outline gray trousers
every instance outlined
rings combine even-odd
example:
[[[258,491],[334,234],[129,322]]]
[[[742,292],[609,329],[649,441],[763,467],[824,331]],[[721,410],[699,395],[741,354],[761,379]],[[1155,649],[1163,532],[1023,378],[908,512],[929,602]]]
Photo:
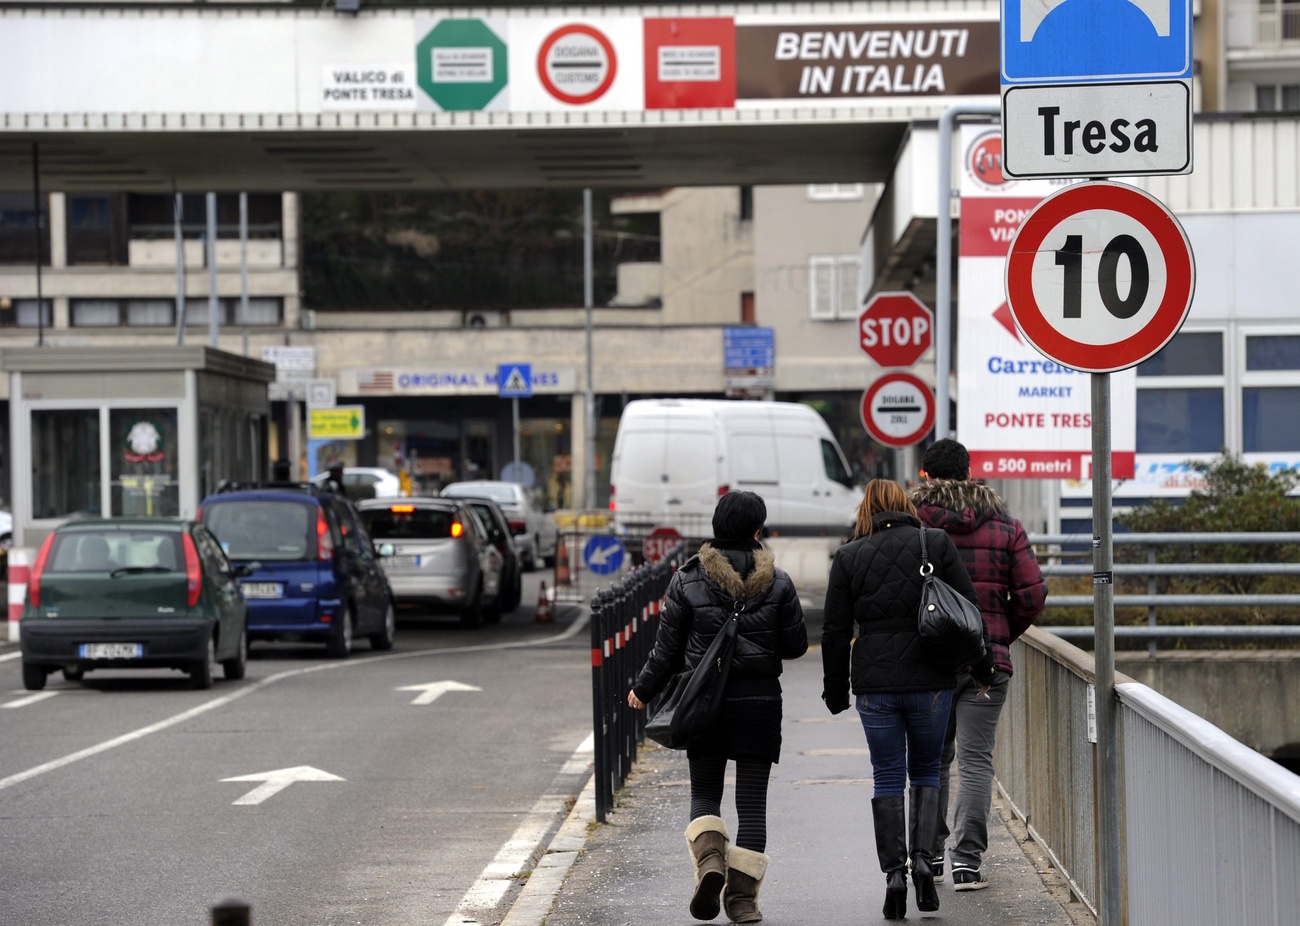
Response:
[[[1006,699],[1010,675],[999,670],[986,698],[976,698],[980,687],[967,673],[959,673],[954,693],[940,772],[940,820],[932,857],[942,860],[946,839],[950,834],[955,838],[949,856],[952,863],[979,867],[988,845],[988,821],[991,805],[994,771],[992,758],[997,723]],[[948,821],[951,768],[955,757],[958,770],[958,789],[950,831]]]

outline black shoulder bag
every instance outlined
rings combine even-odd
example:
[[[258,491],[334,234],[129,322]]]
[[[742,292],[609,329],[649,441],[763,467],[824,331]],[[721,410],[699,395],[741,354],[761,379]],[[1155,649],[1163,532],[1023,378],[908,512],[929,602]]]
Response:
[[[719,717],[725,688],[735,647],[738,619],[742,606],[738,601],[732,615],[715,636],[700,662],[694,669],[685,669],[674,676],[665,690],[654,701],[645,729],[645,736],[664,746],[673,749],[687,749],[697,736],[715,723]]]
[[[944,580],[934,575],[934,568],[927,558],[926,526],[920,527],[922,592],[918,620],[918,631],[924,648],[933,660],[947,667],[956,668],[973,664],[984,657],[986,650],[983,621],[979,608],[954,589]]]

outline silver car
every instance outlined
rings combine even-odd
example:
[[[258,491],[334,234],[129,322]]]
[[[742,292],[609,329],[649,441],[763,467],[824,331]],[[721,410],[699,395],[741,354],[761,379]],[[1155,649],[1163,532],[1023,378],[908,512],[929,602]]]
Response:
[[[357,504],[358,512],[381,555],[381,562],[398,605],[458,613],[462,625],[475,627],[500,620],[503,559],[473,507],[459,500],[430,497],[363,500]]]
[[[516,483],[501,481],[480,480],[455,482],[443,487],[441,497],[470,498],[487,498],[497,503],[507,517],[519,549],[524,568],[531,571],[542,564],[553,565],[557,552],[559,532],[555,520],[534,502],[526,488]]]

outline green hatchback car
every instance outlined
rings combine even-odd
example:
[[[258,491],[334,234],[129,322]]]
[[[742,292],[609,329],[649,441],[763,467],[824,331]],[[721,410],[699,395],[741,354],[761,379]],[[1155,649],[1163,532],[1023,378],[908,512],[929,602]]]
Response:
[[[23,678],[27,690],[42,690],[50,673],[61,670],[66,679],[75,680],[94,669],[172,668],[189,674],[193,688],[210,689],[218,663],[227,679],[239,679],[245,675],[247,655],[247,607],[238,581],[259,566],[255,563],[233,566],[208,528],[191,520],[115,518],[73,521],[58,528],[42,545],[31,569],[20,629]]]

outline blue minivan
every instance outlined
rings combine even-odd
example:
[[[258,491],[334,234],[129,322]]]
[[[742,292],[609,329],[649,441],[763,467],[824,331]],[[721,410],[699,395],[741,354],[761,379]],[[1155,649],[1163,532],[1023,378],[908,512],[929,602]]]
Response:
[[[330,657],[343,658],[351,653],[355,639],[366,636],[372,649],[387,650],[394,646],[395,618],[392,593],[372,542],[349,499],[310,484],[284,483],[251,484],[233,483],[202,501],[199,518],[214,535],[235,565],[257,563],[260,567],[240,580],[248,608],[248,640],[303,640],[323,642]]]

